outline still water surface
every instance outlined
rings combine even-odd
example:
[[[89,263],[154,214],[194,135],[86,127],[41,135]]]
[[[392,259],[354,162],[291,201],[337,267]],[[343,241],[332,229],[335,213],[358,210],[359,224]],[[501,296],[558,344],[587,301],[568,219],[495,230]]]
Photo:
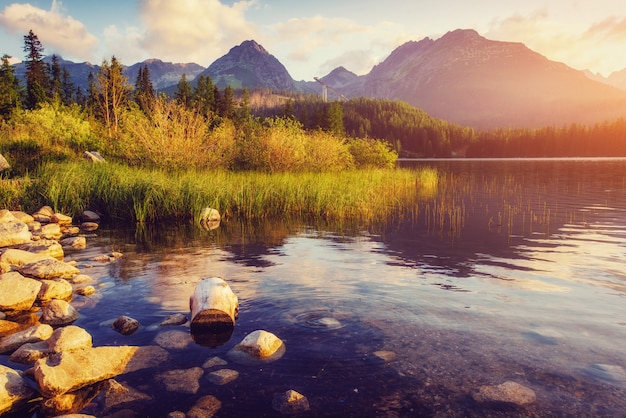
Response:
[[[76,323],[94,334],[94,345],[151,344],[164,327],[153,326],[172,313],[189,313],[189,297],[202,277],[223,276],[240,300],[239,318],[230,341],[214,349],[192,343],[174,350],[166,369],[200,367],[210,356],[222,356],[252,330],[265,329],[284,340],[287,350],[280,360],[260,365],[228,364],[240,373],[238,380],[219,387],[202,378],[199,392],[193,395],[166,393],[154,378],[156,371],[134,373],[117,378],[154,398],[131,407],[140,416],[163,416],[174,410],[187,411],[200,396],[213,393],[222,403],[218,417],[277,416],[271,406],[273,394],[293,389],[307,396],[312,410],[302,416],[452,416],[626,416],[626,159],[592,160],[433,160],[399,162],[404,167],[431,166],[439,170],[444,187],[436,196],[426,196],[413,213],[382,226],[342,229],[326,226],[269,224],[250,226],[231,221],[210,232],[183,226],[160,226],[141,231],[118,228],[100,230],[97,238],[90,238],[88,250],[65,257],[93,267],[85,271],[103,285],[95,296],[73,300],[82,315]],[[534,404],[520,408],[477,404],[470,395],[483,385],[495,385],[511,380],[533,389],[538,397]],[[132,336],[121,336],[111,329],[108,321],[124,314],[137,319],[143,326]],[[111,264],[88,263],[90,256],[112,250],[123,252],[123,258]],[[373,354],[378,351],[393,352],[396,357],[386,362]],[[84,411],[104,414],[97,401]],[[186,326],[168,327],[189,332]]]

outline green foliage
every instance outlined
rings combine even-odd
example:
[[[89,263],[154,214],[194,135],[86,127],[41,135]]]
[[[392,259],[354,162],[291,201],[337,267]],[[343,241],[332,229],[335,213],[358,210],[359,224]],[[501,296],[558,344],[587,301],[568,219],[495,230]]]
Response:
[[[349,146],[350,152],[354,157],[356,167],[361,168],[393,168],[398,154],[392,149],[388,143],[368,138],[357,138],[349,141]]]

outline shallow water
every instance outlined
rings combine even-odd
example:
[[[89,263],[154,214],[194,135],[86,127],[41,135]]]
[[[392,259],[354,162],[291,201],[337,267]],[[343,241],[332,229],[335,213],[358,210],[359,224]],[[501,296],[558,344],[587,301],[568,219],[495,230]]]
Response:
[[[269,224],[252,226],[230,221],[209,232],[184,225],[161,225],[138,231],[126,228],[104,228],[88,241],[89,249],[66,256],[99,282],[98,292],[92,297],[77,297],[73,302],[82,316],[76,323],[94,335],[94,345],[152,344],[160,331],[189,330],[188,326],[157,327],[170,313],[189,313],[189,297],[202,277],[223,276],[240,300],[239,316],[232,337],[223,346],[208,348],[192,343],[170,350],[172,359],[164,369],[199,367],[210,357],[221,356],[240,374],[238,380],[219,387],[202,377],[200,391],[195,395],[167,393],[154,378],[156,371],[131,373],[117,378],[154,398],[131,406],[137,416],[164,416],[175,410],[187,411],[201,395],[214,394],[223,404],[217,416],[278,416],[271,406],[273,394],[293,389],[307,396],[312,409],[302,416],[626,416],[626,357],[623,346],[626,336],[626,160],[593,160],[500,160],[404,161],[401,166],[434,165],[449,185],[439,195],[426,198],[411,215],[375,227],[342,229],[326,226]],[[249,332],[259,329],[270,331],[284,340],[287,349],[281,359],[263,364],[232,363],[225,354]],[[526,407],[477,404],[470,395],[483,385],[497,385],[511,379],[536,391],[537,401]],[[109,321],[121,315],[131,316],[143,324],[136,333],[125,337],[112,330]],[[113,250],[123,252],[123,258],[111,263],[92,262],[91,257]],[[103,416],[117,410],[104,410],[97,397],[83,412]],[[373,354],[381,350],[396,354],[386,361]],[[2,356],[0,362],[15,367]]]

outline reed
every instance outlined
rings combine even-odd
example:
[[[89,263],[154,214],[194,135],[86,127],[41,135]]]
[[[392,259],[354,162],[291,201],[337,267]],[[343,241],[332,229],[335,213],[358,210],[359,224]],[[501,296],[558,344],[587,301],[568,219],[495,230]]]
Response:
[[[293,172],[277,173],[187,170],[168,171],[163,169],[135,168],[114,163],[98,164],[76,162],[47,164],[40,169],[31,195],[39,196],[40,204],[48,204],[58,211],[73,215],[87,208],[100,211],[111,219],[141,222],[154,222],[160,220],[197,220],[203,208],[209,206],[219,210],[226,218],[259,219],[278,218],[365,222],[369,223],[386,220],[412,210],[423,197],[423,190],[429,190],[427,195],[434,193],[438,180],[436,172],[425,174],[418,170],[390,169],[352,170],[337,172]]]

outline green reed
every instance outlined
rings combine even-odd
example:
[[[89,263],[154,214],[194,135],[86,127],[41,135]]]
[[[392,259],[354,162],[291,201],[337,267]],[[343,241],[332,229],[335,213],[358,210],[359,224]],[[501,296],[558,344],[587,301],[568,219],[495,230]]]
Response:
[[[219,210],[226,218],[235,217],[244,219],[297,218],[318,220],[375,222],[398,216],[415,207],[417,201],[436,192],[438,179],[436,170],[421,171],[397,169],[352,170],[328,173],[275,173],[185,170],[169,171],[162,169],[133,168],[113,163],[93,164],[79,162],[75,163],[47,164],[41,168],[33,185],[39,200],[36,204],[46,204],[63,213],[74,214],[85,209],[97,210],[114,220],[149,222],[170,219],[180,220],[188,219],[197,221],[203,208],[209,206]]]

